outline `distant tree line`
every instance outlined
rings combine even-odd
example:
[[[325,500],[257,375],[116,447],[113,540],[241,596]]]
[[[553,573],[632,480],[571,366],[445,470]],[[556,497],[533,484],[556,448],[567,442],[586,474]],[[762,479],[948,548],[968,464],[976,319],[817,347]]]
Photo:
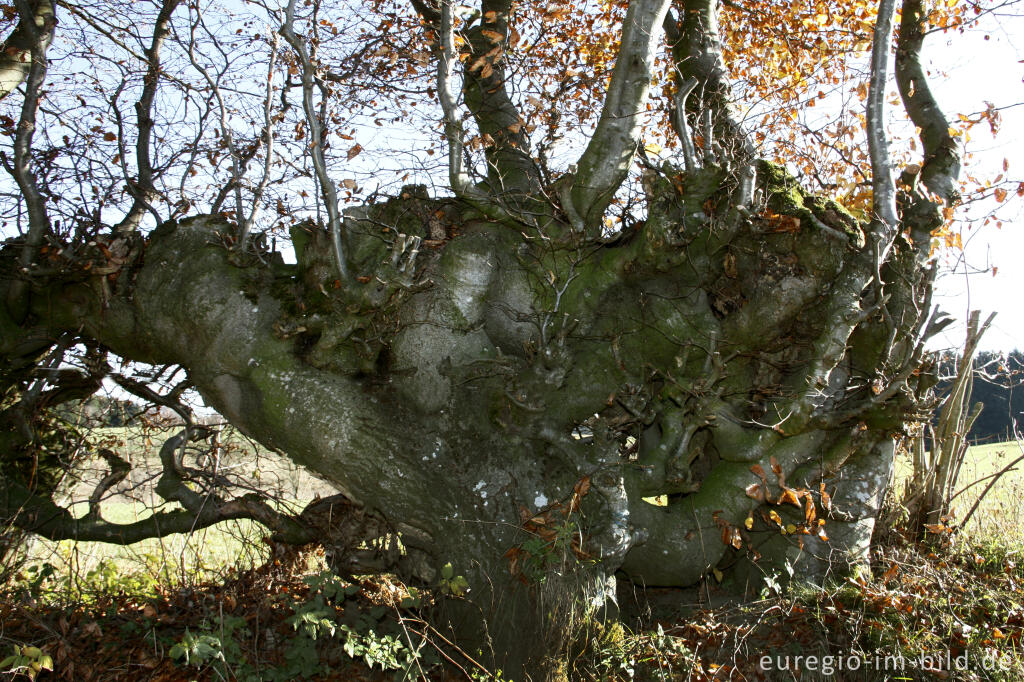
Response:
[[[981,402],[984,406],[967,437],[972,443],[983,442],[1001,442],[1014,439],[1015,423],[1024,428],[1024,352],[1015,350],[1009,353],[989,351],[979,352],[974,362],[975,376],[970,403]],[[952,354],[942,357],[939,363],[939,374],[942,379],[938,387],[940,396],[954,374],[958,357]]]

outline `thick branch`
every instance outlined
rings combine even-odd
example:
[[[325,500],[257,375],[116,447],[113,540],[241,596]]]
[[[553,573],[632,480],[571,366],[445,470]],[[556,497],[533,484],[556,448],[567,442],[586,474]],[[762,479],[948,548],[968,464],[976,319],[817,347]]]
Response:
[[[698,84],[697,80],[691,77],[679,86],[673,102],[674,109],[672,122],[683,147],[685,168],[688,173],[696,171],[696,150],[686,116],[686,103],[690,95]]]
[[[895,232],[898,222],[895,185],[889,150],[889,143],[885,128],[885,92],[889,74],[890,44],[892,33],[895,0],[880,0],[876,23],[874,29],[867,111],[867,134],[872,174],[874,233],[883,239]]]
[[[51,41],[55,22],[47,22],[37,31],[35,9],[27,0],[22,0],[16,4],[22,17],[32,17],[32,21],[22,20],[32,38],[26,90],[13,146],[14,162],[10,169],[18,185],[26,204],[29,220],[29,230],[25,246],[20,255],[20,265],[26,269],[34,260],[36,251],[51,228],[44,200],[39,191],[35,174],[30,168],[32,143],[36,127],[36,117],[47,71],[46,50]]]
[[[99,280],[68,285],[53,281],[51,288],[34,292],[32,312],[54,332],[69,327],[98,340],[120,356],[154,364],[180,364],[188,368],[190,379],[211,406],[249,436],[329,478],[356,504],[372,505],[390,518],[423,522],[425,528],[402,530],[422,539],[435,531],[425,508],[448,510],[454,500],[445,494],[448,474],[442,467],[412,477],[407,472],[421,470],[424,453],[437,457],[432,424],[399,404],[372,399],[358,380],[314,367],[295,354],[294,339],[281,338],[275,330],[282,314],[281,304],[266,291],[253,300],[245,290],[244,271],[229,264],[230,253],[217,244],[234,230],[221,219],[203,218],[159,228],[149,242],[130,296],[99,297]],[[179,488],[175,494],[189,495]]]
[[[673,125],[683,144],[685,154],[691,155],[694,151],[686,116],[693,116],[702,128],[705,163],[729,162],[735,164],[740,181],[735,199],[737,206],[746,207],[751,201],[755,176],[754,160],[757,155],[750,137],[744,129],[735,110],[732,93],[722,52],[722,43],[718,25],[718,3],[714,0],[685,0],[682,4],[682,19],[680,25],[672,27],[672,55],[680,89],[673,104]],[[689,94],[695,88],[699,96],[690,101]]]
[[[342,281],[347,281],[349,277],[348,268],[343,240],[342,225],[336,188],[328,173],[323,151],[324,131],[314,105],[313,96],[314,74],[315,68],[308,53],[305,40],[294,32],[295,0],[290,0],[286,12],[286,19],[279,32],[295,51],[300,64],[302,79],[303,105],[306,121],[310,131],[310,150],[315,171],[326,207],[335,263]]]
[[[913,123],[919,128],[924,155],[920,179],[929,190],[951,203],[955,202],[959,195],[957,185],[961,164],[960,150],[956,140],[950,135],[948,122],[930,90],[927,77],[921,62],[921,54],[926,16],[921,0],[904,0],[896,52],[895,73],[897,83],[904,106]]]
[[[18,8],[20,15],[19,23],[0,48],[0,99],[4,98],[17,88],[28,77],[33,61],[32,51],[37,47],[37,39],[41,39],[38,45],[45,52],[53,38],[53,29],[56,24],[54,3],[49,0],[35,0],[31,2],[19,3]]]
[[[506,80],[505,53],[508,48],[509,16],[511,9],[511,0],[481,0],[481,23],[467,32],[470,54],[466,66],[463,86],[466,103],[474,117],[480,132],[489,143],[485,150],[488,168],[488,179],[492,193],[517,203],[517,196],[537,192],[541,183],[540,174],[529,152],[529,139],[519,112],[509,96]]]
[[[642,117],[653,73],[654,56],[659,44],[664,20],[672,0],[631,0],[624,21],[621,44],[601,115],[595,133],[579,161],[574,184],[569,195],[574,208],[588,228],[599,226],[605,211],[618,188],[625,179],[636,155],[642,134]]]
[[[0,488],[0,515],[13,520],[15,526],[53,540],[95,541],[126,545],[146,539],[196,531],[226,520],[247,519],[257,520],[279,533],[281,538],[296,543],[313,542],[316,538],[313,532],[298,523],[271,510],[265,503],[246,498],[227,502],[220,506],[210,505],[197,514],[187,510],[178,510],[156,513],[145,519],[126,524],[107,522],[98,514],[76,518],[68,509],[58,506],[48,497],[35,494],[18,482],[7,479]]]

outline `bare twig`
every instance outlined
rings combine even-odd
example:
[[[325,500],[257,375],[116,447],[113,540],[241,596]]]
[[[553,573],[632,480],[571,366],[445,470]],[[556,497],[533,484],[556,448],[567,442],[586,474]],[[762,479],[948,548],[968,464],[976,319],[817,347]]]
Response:
[[[342,281],[348,281],[349,275],[345,252],[341,218],[336,188],[329,176],[323,151],[324,131],[314,106],[313,93],[315,68],[310,58],[305,39],[296,34],[294,30],[295,0],[290,0],[286,10],[286,18],[279,31],[296,53],[301,70],[302,81],[303,107],[307,124],[310,130],[310,151],[315,171],[323,196],[328,217],[328,224],[336,266]]]
[[[151,213],[158,224],[162,222],[162,218],[151,203],[157,195],[154,183],[154,170],[150,151],[150,147],[154,124],[152,117],[152,109],[161,76],[160,53],[164,41],[170,33],[170,19],[181,0],[164,0],[154,26],[153,35],[150,46],[146,51],[147,67],[142,94],[135,106],[138,129],[136,147],[137,179],[125,178],[129,192],[133,198],[133,203],[127,214],[114,229],[120,233],[128,233],[136,230],[146,212]],[[113,105],[116,110],[116,101]]]

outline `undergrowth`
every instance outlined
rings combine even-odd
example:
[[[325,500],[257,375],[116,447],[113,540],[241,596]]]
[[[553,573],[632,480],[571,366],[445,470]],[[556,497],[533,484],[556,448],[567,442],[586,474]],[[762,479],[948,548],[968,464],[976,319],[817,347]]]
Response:
[[[0,678],[75,680],[407,680],[508,679],[483,669],[432,631],[417,609],[432,598],[388,578],[367,578],[352,584],[325,572],[319,556],[306,554],[271,560],[258,569],[225,570],[225,578],[192,586],[173,585],[101,566],[78,578],[47,570],[44,564],[29,566],[10,582],[0,600]],[[982,680],[1011,681],[1024,679],[1024,592],[1024,545],[1005,539],[972,542],[945,532],[916,543],[893,532],[875,547],[871,571],[824,588],[792,584],[759,601],[689,609],[650,608],[639,618],[587,622],[552,670],[549,680]],[[663,603],[680,603],[679,595],[668,594]],[[75,590],[64,583],[76,579]]]

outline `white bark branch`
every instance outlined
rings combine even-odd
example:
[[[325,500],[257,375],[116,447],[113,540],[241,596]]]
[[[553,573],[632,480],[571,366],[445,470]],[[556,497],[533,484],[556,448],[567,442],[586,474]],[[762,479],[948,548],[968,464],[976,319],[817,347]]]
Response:
[[[675,126],[683,148],[685,169],[688,173],[696,170],[696,153],[694,141],[686,117],[686,103],[689,96],[696,87],[698,83],[697,79],[691,77],[681,84],[675,96],[674,107]]]
[[[467,195],[473,187],[472,181],[463,168],[463,131],[457,110],[457,102],[452,89],[453,71],[453,64],[458,61],[454,43],[454,31],[452,0],[441,0],[441,10],[437,72],[437,90],[444,117],[444,126],[448,149],[449,182],[456,195],[462,197]]]
[[[190,38],[188,44],[189,61],[205,80],[210,92],[217,104],[221,135],[228,151],[231,162],[231,183],[235,200],[235,216],[239,226],[240,238],[235,248],[245,250],[245,237],[249,232],[242,195],[242,182],[245,162],[236,145],[232,131],[227,109],[221,90],[220,81],[229,66],[227,64],[215,80],[207,68],[200,63],[196,55],[196,32],[202,21],[202,11],[197,6],[194,20],[190,22]]]
[[[953,203],[959,199],[958,183],[961,166],[960,144],[949,134],[949,124],[929,87],[927,76],[920,60],[924,37],[924,23],[927,18],[921,0],[903,0],[895,64],[895,74],[901,97],[908,115],[919,130],[924,154],[921,172],[921,180],[927,188],[948,202]]]
[[[22,18],[19,29],[24,28],[29,41],[27,77],[25,83],[25,94],[13,145],[13,163],[4,162],[8,170],[15,179],[26,206],[29,224],[24,246],[19,255],[19,266],[26,271],[35,260],[37,251],[51,227],[44,199],[39,190],[35,173],[30,167],[32,142],[36,126],[36,118],[47,72],[46,50],[51,42],[55,24],[51,14],[49,20],[45,19],[38,23],[40,8],[45,2],[34,4],[25,0],[18,0],[16,6]],[[17,286],[12,289],[15,298],[20,298],[24,287]],[[13,309],[18,310],[17,301],[11,300],[8,304],[15,304]]]
[[[53,3],[49,0],[35,0],[29,3],[18,3],[18,9],[21,16],[17,26],[0,47],[0,99],[4,98],[17,88],[28,77],[33,60],[32,53],[38,38],[42,41],[40,46],[45,53],[53,37],[53,28],[56,23]]]
[[[336,266],[343,282],[349,279],[342,234],[341,219],[336,188],[329,176],[323,151],[323,128],[316,112],[313,99],[314,68],[304,40],[294,32],[295,0],[289,0],[285,20],[279,32],[295,51],[300,63],[302,78],[303,106],[311,140],[310,150],[316,175],[320,185],[328,216],[328,224]]]
[[[896,231],[898,222],[895,185],[887,135],[885,127],[886,122],[885,99],[890,63],[890,43],[893,29],[895,0],[880,0],[877,18],[874,30],[867,110],[867,134],[870,160],[872,172],[873,210],[874,221],[881,223],[883,237],[888,237]],[[881,260],[884,262],[884,252]]]
[[[642,132],[642,118],[653,72],[654,57],[662,35],[663,23],[672,0],[631,0],[624,21],[621,45],[597,128],[577,165],[578,169],[570,195],[573,206],[589,227],[599,226],[605,210],[628,173],[637,152]]]
[[[690,82],[695,82],[699,96],[698,102],[690,107],[696,126],[701,128],[703,135],[702,154],[705,164],[719,164],[730,167],[735,172],[738,182],[733,199],[734,205],[742,211],[747,212],[752,199],[756,175],[756,149],[735,108],[724,57],[718,18],[718,4],[716,0],[681,0],[681,24],[673,25],[667,21],[671,28],[673,60],[681,82],[680,91],[682,95]],[[685,128],[689,92],[673,102],[675,127],[681,138],[689,138],[689,130]],[[691,139],[681,139],[685,151],[694,147]]]
[[[274,158],[274,133],[273,102],[274,90],[273,81],[276,64],[278,48],[278,36],[274,33],[271,43],[271,52],[269,61],[264,106],[264,129],[263,133],[265,140],[264,163],[262,175],[258,184],[254,191],[252,205],[243,227],[243,231],[240,235],[240,243],[244,244],[255,218],[256,213],[270,179]]]
[[[160,52],[164,41],[169,34],[171,16],[182,0],[164,0],[157,18],[150,47],[145,52],[147,67],[142,94],[135,106],[138,129],[136,147],[137,176],[134,180],[126,176],[126,185],[133,198],[133,203],[127,214],[114,229],[117,233],[128,233],[136,230],[146,212],[151,212],[157,224],[163,221],[151,203],[157,196],[154,184],[154,172],[150,150],[150,146],[154,122],[151,116],[152,108],[161,76]],[[115,98],[112,104],[120,125],[120,117]],[[122,169],[124,156],[122,152]]]

